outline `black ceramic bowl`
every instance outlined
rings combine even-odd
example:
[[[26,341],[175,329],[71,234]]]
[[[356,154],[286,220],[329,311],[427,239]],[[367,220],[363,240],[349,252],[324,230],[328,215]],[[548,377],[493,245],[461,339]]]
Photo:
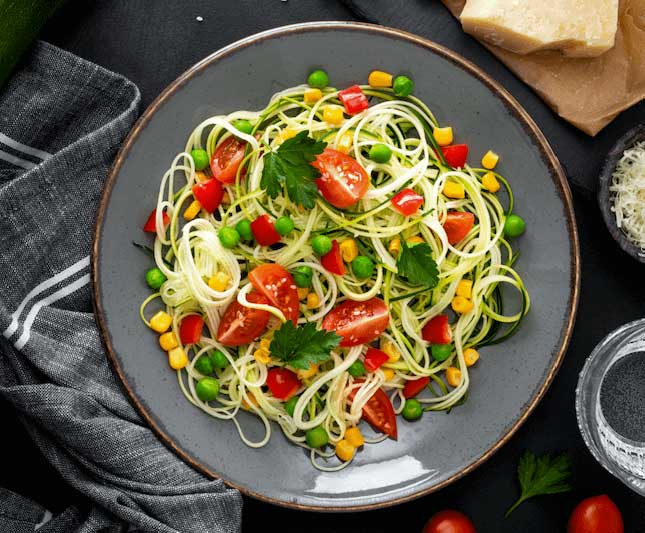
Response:
[[[641,124],[627,132],[624,136],[620,138],[607,155],[603,168],[599,177],[599,185],[598,200],[601,211],[609,232],[623,250],[639,261],[645,263],[645,255],[642,255],[639,247],[633,243],[617,225],[615,215],[611,209],[614,201],[613,195],[609,190],[612,180],[612,176],[618,162],[625,151],[641,141],[645,141],[645,125]]]

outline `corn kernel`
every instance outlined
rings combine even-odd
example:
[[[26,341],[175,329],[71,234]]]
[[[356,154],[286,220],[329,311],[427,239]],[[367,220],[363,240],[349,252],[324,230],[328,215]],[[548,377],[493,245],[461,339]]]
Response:
[[[297,292],[299,300],[302,300],[306,298],[309,293],[309,288],[305,287],[303,288],[297,288]]]
[[[476,349],[471,348],[467,348],[463,353],[465,361],[467,367],[473,366],[478,360],[479,358],[479,354]]]
[[[400,359],[401,355],[400,351],[398,349],[394,343],[388,339],[382,339],[380,343],[380,349],[388,355],[388,362],[392,363],[396,362]]]
[[[337,150],[343,153],[348,154],[351,149],[353,141],[352,135],[349,133],[344,133],[340,138],[337,143]]]
[[[465,196],[465,189],[463,185],[459,183],[451,181],[446,181],[443,189],[443,193],[446,197],[454,199],[463,199]]]
[[[308,309],[314,309],[320,306],[320,301],[318,296],[315,292],[311,292],[307,295],[306,304]]]
[[[500,183],[492,172],[486,172],[482,178],[482,186],[487,190],[492,193],[496,193],[500,188]]]
[[[294,137],[298,133],[295,129],[291,128],[287,128],[278,133],[278,134],[275,139],[276,143],[280,144],[289,139]]]
[[[258,402],[254,395],[250,392],[248,392],[248,396],[250,401],[254,406],[258,407]],[[250,405],[245,398],[243,398],[241,403],[242,407],[246,410],[250,410]]]
[[[160,335],[159,340],[160,347],[165,351],[169,351],[177,347],[178,343],[175,334],[171,331]]]
[[[353,457],[355,453],[356,449],[348,440],[343,439],[339,441],[336,445],[335,450],[336,455],[340,460],[345,462],[350,461]]]
[[[445,372],[446,380],[451,387],[456,387],[460,384],[462,376],[461,372],[458,368],[454,367],[448,367]]]
[[[339,245],[343,260],[347,263],[351,262],[358,256],[359,252],[357,244],[354,239],[347,239],[343,241]]]
[[[231,202],[230,197],[227,191],[224,191],[221,202],[223,204],[230,204]]]
[[[215,291],[222,292],[226,289],[230,280],[230,276],[226,273],[220,271],[215,274],[209,279],[208,284],[211,289]]]
[[[321,99],[323,95],[321,90],[317,88],[309,88],[304,93],[304,102],[308,104],[312,104],[316,102]]]
[[[344,437],[350,444],[356,448],[358,448],[364,445],[364,438],[359,428],[357,427],[351,427],[346,430]]]
[[[201,171],[196,171],[195,173],[195,177],[197,182],[203,182],[209,179],[209,178],[205,172]]]
[[[201,209],[201,205],[198,200],[194,200],[186,209],[183,214],[184,219],[188,221],[193,220],[199,213]]]
[[[170,367],[176,370],[183,369],[188,363],[188,358],[184,350],[180,347],[176,347],[168,352],[168,358]]]
[[[323,111],[323,120],[329,124],[334,125],[340,125],[343,121],[344,117],[342,108],[338,106],[326,106]]]
[[[425,242],[423,238],[417,235],[414,236],[407,239],[406,238],[406,243],[409,244],[413,245],[414,244],[420,244]]]
[[[436,126],[433,131],[433,135],[439,146],[446,146],[450,145],[453,141],[453,132],[452,127],[445,127],[441,128]]]
[[[462,296],[455,296],[451,303],[452,308],[456,313],[460,314],[464,314],[470,312],[474,308],[472,301]]]
[[[149,320],[150,328],[159,333],[165,333],[172,324],[172,317],[163,311],[159,311]]]
[[[374,70],[369,74],[368,79],[368,84],[372,87],[392,87],[392,82],[393,78],[391,74],[383,71]]]
[[[258,348],[254,353],[254,357],[258,363],[267,364],[271,361],[270,352],[267,350],[263,348]]]
[[[297,370],[297,374],[300,379],[308,379],[312,377],[318,373],[319,369],[319,365],[315,364],[310,364],[309,368],[305,370],[303,369],[299,369]]]
[[[487,169],[492,170],[497,164],[499,160],[499,155],[494,152],[490,150],[482,157],[482,166]]]
[[[397,257],[400,251],[401,243],[400,239],[398,237],[391,240],[388,246],[388,250],[392,256]]]
[[[387,368],[382,369],[382,373],[383,371],[385,381],[387,382],[393,379],[395,374],[394,370]]]
[[[472,295],[472,288],[473,284],[472,280],[463,279],[457,284],[456,292],[457,296],[461,296],[465,298],[470,299]]]
[[[260,347],[268,352],[270,351],[270,349],[271,339],[266,337],[264,338],[262,338],[260,342]]]

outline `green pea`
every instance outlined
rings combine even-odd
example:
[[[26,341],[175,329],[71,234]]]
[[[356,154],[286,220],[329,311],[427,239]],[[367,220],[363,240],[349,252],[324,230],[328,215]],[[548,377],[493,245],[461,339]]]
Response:
[[[385,144],[380,143],[374,145],[370,148],[369,155],[370,159],[377,163],[387,163],[391,159],[392,153],[391,149]]]
[[[159,268],[153,267],[147,271],[145,276],[147,284],[150,288],[155,290],[160,288],[166,280],[167,278]]]
[[[253,241],[253,236],[251,228],[251,224],[249,220],[243,219],[236,224],[235,229],[239,234],[242,240],[247,241]]]
[[[313,250],[316,255],[322,256],[330,252],[332,248],[332,240],[328,237],[324,235],[320,235],[312,238],[311,245]]]
[[[359,377],[365,375],[366,371],[364,364],[359,360],[357,360],[348,368],[348,372],[351,376],[355,377]]]
[[[284,408],[287,413],[288,414],[293,417],[296,404],[299,400],[299,396],[293,396],[284,404]]]
[[[209,375],[213,373],[213,363],[210,357],[206,355],[202,355],[195,361],[194,368],[200,373],[204,375]]]
[[[312,448],[321,448],[328,444],[329,440],[329,437],[325,429],[321,425],[316,427],[308,430],[305,435],[306,441],[308,445]]]
[[[323,89],[328,86],[329,82],[329,78],[326,72],[323,70],[318,69],[310,73],[307,80],[310,87],[315,88]]]
[[[513,238],[522,235],[525,231],[526,227],[526,223],[519,215],[511,214],[506,220],[504,226],[504,232],[505,236]]]
[[[409,77],[402,75],[395,77],[393,84],[393,90],[396,95],[402,97],[407,97],[413,92],[414,88],[414,83]]]
[[[229,365],[229,361],[222,351],[218,350],[214,350],[209,354],[212,364],[214,368],[223,369]]]
[[[365,256],[357,256],[351,263],[351,267],[353,272],[357,278],[361,279],[365,279],[371,277],[374,271],[375,266],[372,260]]]
[[[292,219],[288,216],[280,216],[275,222],[275,228],[278,233],[282,236],[289,234],[294,228],[294,223]]]
[[[198,381],[195,387],[196,394],[199,399],[205,402],[212,401],[216,399],[219,392],[220,386],[218,380],[212,377],[205,377]]]
[[[293,270],[292,273],[296,286],[302,288],[306,288],[311,287],[312,283],[313,273],[313,268],[306,266],[300,266]]]
[[[452,347],[451,344],[432,344],[431,349],[432,357],[437,361],[441,362],[446,360],[450,355],[452,351]]]
[[[223,227],[218,231],[218,236],[222,245],[226,248],[233,248],[239,244],[240,239],[240,235],[236,229],[228,227]]]
[[[243,119],[238,119],[233,122],[233,126],[238,130],[243,133],[247,134],[251,134],[253,130],[253,126],[249,120]]]
[[[413,421],[418,419],[422,417],[423,411],[422,404],[417,400],[413,399],[409,399],[405,401],[405,403],[402,412],[404,418],[409,421]]]
[[[194,162],[195,169],[199,171],[205,169],[209,164],[209,159],[207,151],[202,149],[192,149],[190,154]]]

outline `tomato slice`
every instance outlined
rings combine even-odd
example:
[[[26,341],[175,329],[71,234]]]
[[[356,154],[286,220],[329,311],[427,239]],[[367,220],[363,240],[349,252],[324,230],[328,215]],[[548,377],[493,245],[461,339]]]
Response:
[[[385,330],[389,323],[389,315],[386,304],[378,298],[372,298],[363,302],[351,300],[346,300],[331,310],[323,320],[322,327],[328,331],[334,331],[342,337],[340,346],[346,347],[359,345],[373,341]]]
[[[403,394],[405,398],[412,398],[419,394],[428,384],[431,378],[427,377],[422,377],[420,378],[406,381],[405,386],[404,384]]]
[[[231,136],[219,144],[212,156],[210,165],[212,173],[215,179],[227,184],[234,183],[239,166],[244,158],[246,146],[246,142],[241,140],[234,136]]]
[[[396,440],[398,434],[397,429],[396,416],[392,405],[388,397],[383,390],[379,388],[362,408],[362,418],[367,422],[375,429],[389,436]],[[353,389],[348,396],[349,400],[353,401],[357,389]],[[355,383],[360,382],[363,380],[355,381]]]
[[[369,348],[366,353],[364,359],[364,365],[366,369],[370,372],[374,372],[384,364],[389,359],[388,355],[384,352],[378,349],[374,348]]]
[[[296,285],[292,276],[288,271],[278,264],[263,264],[250,271],[248,275],[249,280],[253,287],[269,301],[271,305],[281,310],[287,319],[296,324],[299,313],[299,301]]]
[[[204,210],[212,214],[220,205],[224,195],[224,190],[221,183],[215,179],[209,179],[202,182],[195,184],[192,188],[193,195],[199,202]]]
[[[320,171],[321,176],[315,180],[318,188],[323,197],[332,205],[341,209],[349,207],[357,203],[365,194],[369,188],[370,180],[366,171],[357,161],[350,156],[334,149],[326,148],[311,164]]]
[[[391,202],[394,209],[406,217],[416,213],[424,202],[424,197],[418,194],[412,188],[407,188],[402,190],[391,198]]]
[[[143,228],[143,231],[146,232],[156,233],[156,214],[157,210],[155,207],[150,214]],[[162,216],[162,220],[164,227],[170,222],[170,218],[164,210]]]
[[[369,107],[369,103],[366,96],[358,85],[354,85],[338,92],[338,98],[343,104],[347,113],[353,115],[360,113]]]
[[[424,527],[423,533],[476,533],[476,529],[470,519],[464,514],[454,510],[446,510],[436,513]]]
[[[269,369],[267,376],[266,383],[270,391],[275,398],[285,401],[294,396],[300,387],[301,384],[296,374],[290,370],[285,368],[276,367]]]
[[[242,305],[236,300],[229,305],[221,319],[217,335],[218,341],[227,346],[238,346],[250,343],[260,335],[266,327],[271,313],[263,310],[253,309]],[[267,304],[266,298],[256,292],[250,292],[247,296],[247,300],[252,303]]]
[[[255,219],[251,224],[251,230],[256,241],[256,242],[262,246],[269,246],[280,241],[281,237],[279,233],[276,230],[273,222],[267,214],[263,214]]]
[[[457,144],[441,147],[442,151],[447,163],[454,168],[461,168],[465,166],[468,154],[468,146],[465,144]]]
[[[340,247],[337,240],[332,240],[332,249],[320,259],[323,267],[328,271],[334,274],[341,276],[346,273],[346,268],[342,258],[342,255],[340,251]]]
[[[451,245],[457,244],[459,242],[467,235],[474,225],[475,219],[474,214],[467,212],[453,211],[449,211],[443,224],[443,227],[447,235],[448,241]]]
[[[434,344],[449,344],[452,340],[452,333],[448,321],[448,315],[439,315],[433,318],[422,328],[422,338],[428,342]]]
[[[182,319],[180,327],[180,338],[183,345],[197,343],[201,336],[202,330],[204,325],[204,321],[202,317],[198,315],[189,315]]]

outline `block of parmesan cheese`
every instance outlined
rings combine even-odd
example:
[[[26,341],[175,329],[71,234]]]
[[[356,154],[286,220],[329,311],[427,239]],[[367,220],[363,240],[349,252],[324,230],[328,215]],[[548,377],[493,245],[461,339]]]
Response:
[[[560,50],[564,55],[572,57],[592,57],[600,55],[614,46],[618,15],[618,0],[467,0],[461,15],[461,22],[466,32],[482,40],[520,54],[549,49]]]

